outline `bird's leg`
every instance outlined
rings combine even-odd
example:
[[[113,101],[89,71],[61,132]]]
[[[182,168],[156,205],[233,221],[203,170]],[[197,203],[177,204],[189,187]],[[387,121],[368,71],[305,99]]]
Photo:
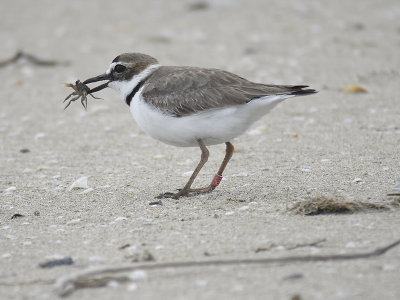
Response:
[[[218,171],[214,176],[210,185],[204,188],[194,189],[190,189],[190,192],[197,194],[210,192],[216,188],[222,180],[222,176],[223,172],[231,158],[233,154],[234,148],[234,147],[230,142],[226,142],[226,153],[223,162],[222,162]]]
[[[213,191],[219,184],[222,179],[223,172],[231,158],[234,150],[234,146],[230,142],[226,142],[226,153],[223,162],[222,162],[218,171],[214,176],[212,181],[209,186],[203,188],[191,189],[191,185],[199,172],[206,162],[208,158],[209,152],[201,140],[199,140],[199,144],[202,151],[202,158],[185,187],[177,193],[165,193],[158,196],[157,198],[178,198],[182,196],[196,195]]]
[[[199,138],[198,143],[202,152],[201,153],[201,159],[196,168],[192,174],[190,178],[184,187],[176,193],[173,193],[169,192],[161,194],[155,198],[173,198],[178,199],[179,197],[188,195],[191,190],[190,188],[193,182],[204,165],[207,161],[209,156],[209,151],[201,139],[200,140]]]

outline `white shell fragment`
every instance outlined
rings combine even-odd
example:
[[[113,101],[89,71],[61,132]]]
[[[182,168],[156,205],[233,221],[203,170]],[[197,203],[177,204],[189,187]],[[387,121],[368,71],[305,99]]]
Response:
[[[360,178],[354,178],[353,183],[361,183],[364,181]]]
[[[93,191],[94,189],[89,187],[89,188],[86,189],[81,192],[77,193],[80,195],[87,194]]]
[[[4,192],[11,192],[16,190],[16,187],[14,186],[12,186],[4,190]]]
[[[84,177],[81,177],[71,184],[71,185],[68,189],[68,191],[71,191],[77,189],[88,189],[88,177],[86,176],[82,176]]]

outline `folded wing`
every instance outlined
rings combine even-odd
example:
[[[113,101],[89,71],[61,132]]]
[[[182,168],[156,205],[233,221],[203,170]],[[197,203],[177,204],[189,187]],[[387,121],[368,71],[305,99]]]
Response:
[[[311,89],[304,89],[308,86],[301,85],[297,86],[283,85],[269,85],[251,82],[241,77],[229,72],[216,69],[207,69],[191,67],[172,67],[162,66],[150,76],[152,80],[148,83],[144,83],[143,96],[149,104],[158,107],[172,116],[181,117],[201,112],[207,110],[221,108],[236,105],[243,105],[255,99],[271,95],[305,95],[317,92]]]

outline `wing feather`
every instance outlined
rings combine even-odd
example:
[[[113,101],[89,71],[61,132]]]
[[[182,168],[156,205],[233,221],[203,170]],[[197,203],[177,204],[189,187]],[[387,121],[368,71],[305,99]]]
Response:
[[[207,69],[191,67],[172,67],[162,66],[150,75],[146,81],[142,92],[143,96],[149,104],[159,108],[169,114],[178,117],[185,116],[207,110],[238,105],[243,105],[254,99],[270,95],[279,95],[286,94],[291,95],[312,93],[316,91],[310,89],[304,90],[305,86],[268,85],[251,82],[241,77],[229,72],[216,69]]]

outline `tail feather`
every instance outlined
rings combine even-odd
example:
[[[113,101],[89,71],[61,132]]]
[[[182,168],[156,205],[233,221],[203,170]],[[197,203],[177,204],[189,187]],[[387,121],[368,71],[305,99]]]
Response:
[[[297,86],[290,86],[290,90],[291,90],[289,94],[291,95],[300,96],[312,94],[319,92],[313,89],[304,89],[310,86],[304,85],[299,85]]]

